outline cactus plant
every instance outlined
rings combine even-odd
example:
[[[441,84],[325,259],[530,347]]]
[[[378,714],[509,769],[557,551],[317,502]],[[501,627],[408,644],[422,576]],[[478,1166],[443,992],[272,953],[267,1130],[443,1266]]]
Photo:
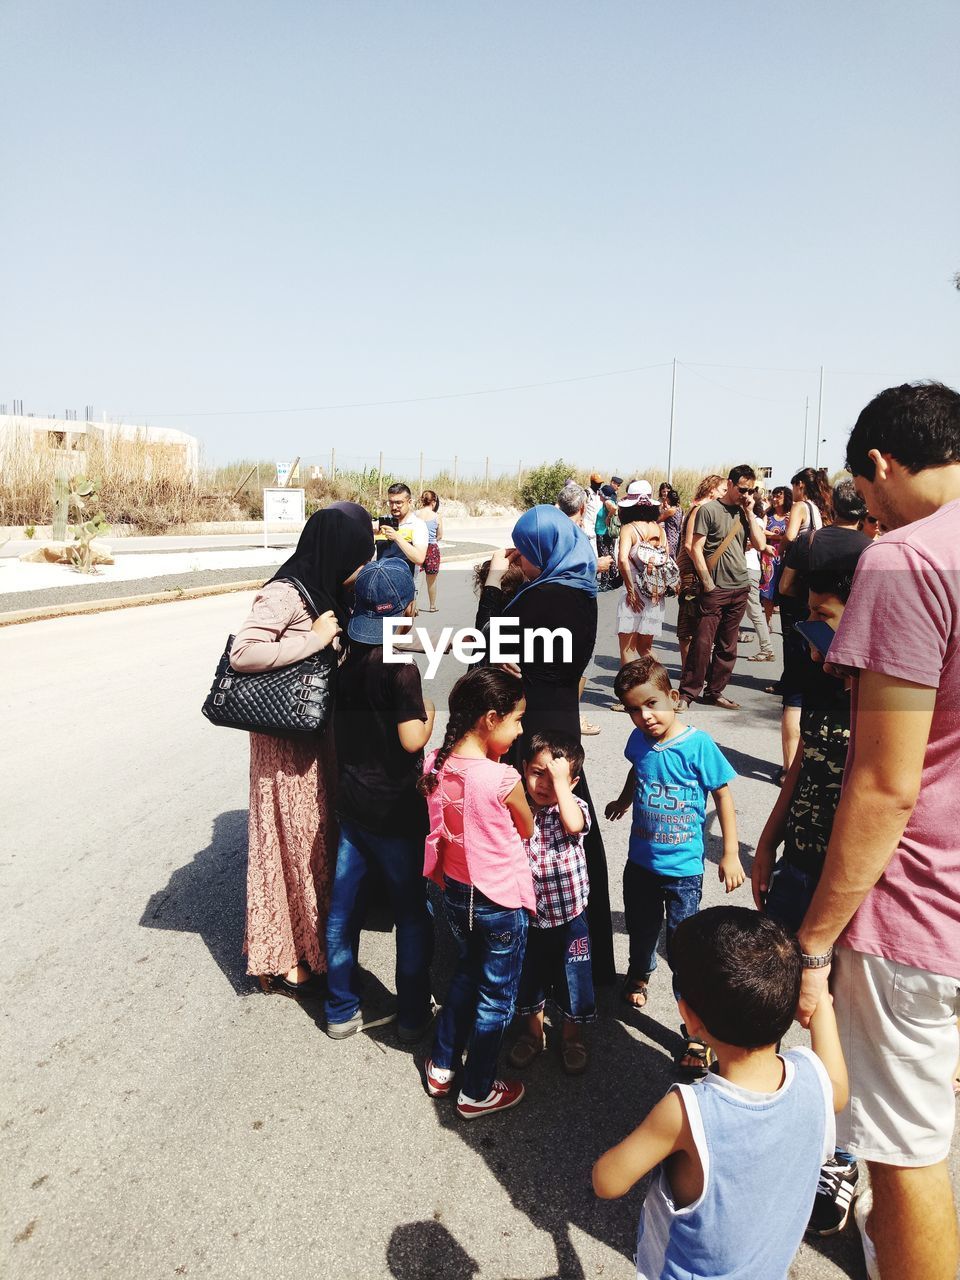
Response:
[[[81,573],[94,573],[92,543],[95,538],[107,532],[110,526],[104,519],[101,511],[90,512],[98,497],[96,483],[83,476],[77,476],[69,495],[69,506],[75,510],[78,517],[78,523],[74,531],[74,541],[69,549],[74,567]]]

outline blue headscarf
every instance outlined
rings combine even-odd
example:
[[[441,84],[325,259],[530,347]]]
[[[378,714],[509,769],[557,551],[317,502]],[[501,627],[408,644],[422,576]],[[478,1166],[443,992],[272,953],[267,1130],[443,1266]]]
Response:
[[[516,523],[512,532],[514,546],[527,560],[541,568],[541,574],[518,591],[505,608],[510,611],[525,591],[548,582],[569,586],[597,596],[597,578],[596,559],[586,535],[569,517],[554,506],[538,505],[525,512]]]

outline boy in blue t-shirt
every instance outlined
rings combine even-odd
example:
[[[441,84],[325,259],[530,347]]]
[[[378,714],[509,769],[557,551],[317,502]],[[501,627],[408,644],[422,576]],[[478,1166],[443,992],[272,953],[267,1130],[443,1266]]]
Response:
[[[708,791],[713,796],[724,842],[718,874],[728,893],[742,885],[745,877],[739,854],[734,806],[727,784],[737,775],[709,735],[677,720],[678,693],[672,689],[666,669],[649,654],[622,667],[613,686],[636,726],[623,753],[632,765],[620,796],[605,807],[605,817],[617,821],[633,803],[633,817],[623,888],[626,925],[630,943],[629,969],[621,995],[636,1010],[646,1005],[649,979],[657,963],[657,943],[665,917],[668,961],[672,938],[678,923],[699,911],[705,855],[703,835]],[[677,1059],[677,1067],[684,1075],[701,1075],[709,1066],[709,1048],[680,1027],[686,1043]]]

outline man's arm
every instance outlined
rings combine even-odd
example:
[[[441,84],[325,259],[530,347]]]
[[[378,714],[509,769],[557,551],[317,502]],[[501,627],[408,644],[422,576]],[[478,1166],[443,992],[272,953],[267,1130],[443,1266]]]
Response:
[[[707,534],[703,533],[694,535],[689,549],[692,562],[702,584],[704,591],[709,592],[713,590],[715,585],[711,574],[706,564],[704,549]]]
[[[423,529],[423,542],[419,543],[412,541],[408,541],[396,530],[389,526],[384,526],[380,531],[389,541],[393,542],[414,565],[418,566],[422,565],[426,557],[428,542],[428,536],[425,525],[421,522]]]
[[[899,843],[917,799],[936,698],[936,689],[867,670],[858,679],[855,746],[833,825],[822,875],[798,935],[804,954],[821,955],[829,951],[885,869]],[[829,967],[804,970],[798,1013],[799,1020],[806,1026],[826,986]]]
[[[767,546],[767,537],[765,528],[755,514],[752,506],[745,509],[747,520],[749,539],[754,548],[759,552],[763,552]]]

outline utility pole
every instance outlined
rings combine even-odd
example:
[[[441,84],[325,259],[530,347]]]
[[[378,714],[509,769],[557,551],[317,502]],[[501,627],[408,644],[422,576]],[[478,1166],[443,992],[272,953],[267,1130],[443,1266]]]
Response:
[[[817,421],[817,438],[815,456],[815,468],[819,469],[819,456],[821,440],[823,399],[824,385],[824,368],[822,364],[820,367],[819,390]]]
[[[672,460],[676,402],[677,362],[677,358],[673,357],[671,400],[668,445],[667,476],[667,482],[672,483]]]
[[[802,466],[806,468],[807,441],[808,435],[809,395],[805,399],[805,409],[804,420],[803,439]]]

